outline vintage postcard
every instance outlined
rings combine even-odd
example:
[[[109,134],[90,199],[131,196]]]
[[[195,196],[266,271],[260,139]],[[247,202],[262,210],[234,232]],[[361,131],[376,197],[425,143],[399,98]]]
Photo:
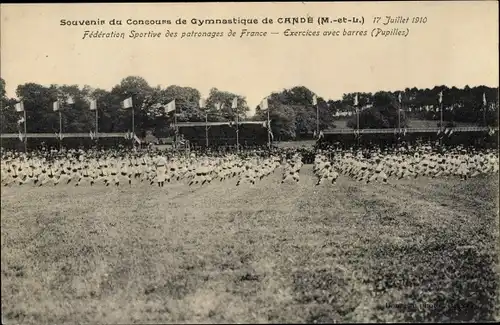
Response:
[[[500,320],[498,109],[499,105],[498,1],[333,2],[4,4],[0,5],[1,223],[1,317],[4,324],[287,323],[456,322],[491,322]]]

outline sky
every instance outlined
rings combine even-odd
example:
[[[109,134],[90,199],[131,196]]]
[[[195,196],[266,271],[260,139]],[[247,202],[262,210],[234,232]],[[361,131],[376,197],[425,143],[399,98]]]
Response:
[[[457,87],[483,85],[498,87],[498,1],[426,1],[422,2],[268,3],[218,3],[176,4],[172,3],[110,4],[17,4],[1,5],[0,73],[7,85],[7,96],[14,97],[17,86],[24,83],[88,85],[109,90],[123,78],[132,75],[144,77],[151,86],[177,85],[195,87],[206,97],[212,87],[245,96],[252,111],[268,94],[295,86],[305,86],[324,99],[340,99],[344,93],[403,89],[407,87],[431,88],[438,84]],[[234,18],[259,19],[258,25],[213,25],[197,26],[191,23],[192,19]],[[285,29],[297,31],[326,32],[367,31],[368,36],[284,36]],[[60,19],[73,20],[103,20],[122,19],[122,26],[60,26]],[[374,24],[373,18],[379,16],[384,23],[387,16],[426,17],[426,24],[403,23],[390,25]],[[364,24],[334,23],[323,25],[317,23],[317,17],[345,17],[364,17]],[[124,33],[126,39],[82,39],[85,30]],[[148,19],[171,20],[172,25],[141,26],[127,25],[126,19]],[[309,17],[315,19],[313,24],[279,24],[278,17]],[[410,33],[406,36],[370,37],[373,28],[389,31],[396,29]],[[198,32],[222,32],[225,36],[213,38],[201,37],[180,38],[181,33]],[[129,39],[130,31],[161,33],[161,38]],[[267,36],[239,37],[243,28],[253,32],[268,32]],[[273,18],[274,24],[262,24],[262,18]],[[175,25],[177,18],[186,19],[187,25]],[[167,32],[178,33],[176,38],[164,37]],[[237,33],[235,37],[226,36],[230,29]]]

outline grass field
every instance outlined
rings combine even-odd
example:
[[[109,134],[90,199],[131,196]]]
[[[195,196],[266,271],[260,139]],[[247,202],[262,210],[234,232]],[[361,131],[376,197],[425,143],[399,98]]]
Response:
[[[475,179],[467,181],[426,179],[399,182],[386,186],[379,184],[362,185],[341,177],[336,185],[314,186],[311,167],[306,165],[301,172],[301,181],[297,184],[281,184],[278,173],[254,185],[235,186],[236,180],[191,188],[182,184],[170,184],[164,188],[141,185],[134,188],[74,187],[48,188],[3,188],[1,192],[1,272],[2,314],[4,323],[127,323],[310,322],[425,321],[498,320],[497,302],[499,290],[498,245],[498,182],[494,179]]]

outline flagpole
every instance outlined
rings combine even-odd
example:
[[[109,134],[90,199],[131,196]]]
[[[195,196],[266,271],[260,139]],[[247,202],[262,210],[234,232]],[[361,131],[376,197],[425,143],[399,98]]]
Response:
[[[58,112],[59,116],[59,132],[60,152],[62,149],[62,116],[61,111],[59,106]]]
[[[401,115],[402,105],[400,102],[400,107],[398,109],[398,132],[401,133]]]
[[[359,136],[360,138],[359,129],[359,105],[357,102],[356,107],[356,119],[357,127],[356,125],[357,131],[357,146],[359,150],[359,139],[360,141]]]
[[[483,125],[486,126],[487,126],[486,121],[486,111],[487,105],[485,104],[483,104]]]
[[[96,141],[99,141],[97,140],[98,138],[98,111],[96,106],[95,113],[95,133]]]
[[[24,142],[25,152],[27,152],[27,128],[26,124],[27,124],[26,116],[26,112],[23,106],[24,123],[24,134],[25,134],[24,138]]]
[[[237,153],[239,153],[239,123],[238,110],[236,107],[236,131]]]
[[[135,114],[134,105],[132,101],[132,138],[131,136],[132,140],[132,144],[134,148],[135,146],[135,138],[134,140],[135,132]]]
[[[205,116],[205,130],[206,146],[207,151],[208,149],[209,142],[208,139],[208,113],[206,113]]]
[[[316,129],[316,133],[318,136],[319,139],[319,107],[317,103],[316,104],[316,116],[317,114],[316,119],[316,127],[317,125]]]
[[[267,108],[267,125],[268,133],[267,131],[268,135],[268,148],[271,149],[271,145],[270,130],[270,122],[269,105]]]
[[[440,107],[440,131],[443,131],[443,104],[441,100]]]
[[[177,109],[175,104],[174,115],[174,132],[175,130],[174,139],[175,143],[174,148],[177,149],[177,142],[178,138],[177,136],[178,132],[177,127]]]

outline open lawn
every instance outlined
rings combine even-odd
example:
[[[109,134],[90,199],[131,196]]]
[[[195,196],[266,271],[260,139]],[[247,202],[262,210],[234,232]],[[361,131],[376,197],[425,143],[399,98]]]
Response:
[[[300,183],[280,184],[281,176],[278,172],[254,185],[235,186],[236,180],[191,188],[181,183],[169,184],[162,188],[145,185],[115,188],[97,187],[1,188],[1,272],[2,314],[4,323],[107,323],[326,322],[495,320],[499,284],[498,273],[498,182],[494,179],[479,178],[466,181],[435,179],[404,180],[388,185],[377,184],[363,185],[341,177],[336,185],[326,184],[316,187],[310,165],[302,169]]]

